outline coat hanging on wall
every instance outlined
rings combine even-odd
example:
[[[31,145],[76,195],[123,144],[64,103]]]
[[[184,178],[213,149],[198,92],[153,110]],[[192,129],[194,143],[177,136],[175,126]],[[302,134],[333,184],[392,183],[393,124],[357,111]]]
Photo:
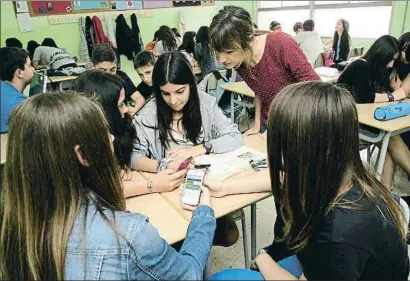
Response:
[[[117,47],[119,54],[122,54],[126,56],[129,60],[133,60],[133,50],[134,52],[133,36],[132,32],[125,19],[122,13],[117,17],[116,22],[116,35]]]
[[[90,58],[88,46],[86,36],[85,22],[85,18],[83,17],[79,19],[80,38],[79,45],[79,60],[83,62],[87,62],[87,66],[90,67],[91,67],[90,62]]]
[[[143,44],[140,31],[138,24],[137,18],[135,14],[132,14],[131,17],[131,21],[132,31],[134,42],[134,47],[135,55],[137,55],[142,49],[144,44]]]
[[[91,57],[92,55],[92,51],[94,43],[93,28],[93,26],[91,18],[88,15],[85,19],[85,32],[87,44],[89,56]]]
[[[100,20],[97,16],[94,16],[92,20],[94,31],[94,38],[95,44],[108,44],[109,42],[108,38],[107,37],[104,33],[104,28],[103,30],[102,24]]]

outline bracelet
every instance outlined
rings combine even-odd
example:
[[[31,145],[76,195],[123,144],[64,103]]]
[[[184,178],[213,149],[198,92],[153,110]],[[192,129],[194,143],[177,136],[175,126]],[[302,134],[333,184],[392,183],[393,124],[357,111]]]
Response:
[[[152,180],[148,179],[147,180],[147,188],[150,194],[154,193],[153,192],[152,188],[153,184]]]
[[[168,164],[173,161],[173,158],[164,158],[159,161],[158,160],[156,171],[156,173],[158,173],[167,168]]]
[[[391,93],[387,93],[387,95],[389,102],[391,102],[395,100],[394,95]]]

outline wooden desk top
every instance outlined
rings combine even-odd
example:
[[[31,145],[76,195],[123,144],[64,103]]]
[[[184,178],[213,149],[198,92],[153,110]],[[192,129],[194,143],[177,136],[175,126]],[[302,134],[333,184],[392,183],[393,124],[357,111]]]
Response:
[[[74,80],[78,77],[76,76],[49,76],[48,79],[48,83],[58,83],[68,81]]]
[[[392,120],[386,121],[379,121],[374,118],[374,112],[376,108],[381,107],[391,103],[373,103],[369,104],[357,104],[357,109],[358,113],[359,123],[366,125],[385,131],[389,132],[393,132],[401,130],[410,127],[410,115]],[[410,103],[410,100],[406,100],[406,102]]]
[[[246,96],[255,98],[255,94],[253,90],[243,81],[239,82],[229,83],[221,85],[221,89],[222,88],[226,90]]]
[[[6,160],[7,144],[8,134],[1,134],[1,164],[3,164],[7,161]]]
[[[250,205],[261,200],[271,196],[271,192],[265,192],[263,193],[257,193],[243,194],[231,195],[221,198],[211,198],[212,209],[213,208],[215,212],[215,216],[218,218]],[[190,220],[192,216],[192,212],[187,210],[183,209],[180,203],[181,197],[179,188],[173,191],[174,192],[164,193],[161,194],[175,209],[179,211],[182,216],[188,220]],[[245,145],[255,150],[266,153],[266,141],[261,134],[258,134],[243,138]],[[245,178],[248,174],[254,173],[254,169],[250,169],[234,176],[240,178]]]
[[[194,66],[193,69],[194,74],[197,75],[201,74],[201,70],[199,66]]]
[[[159,232],[160,236],[170,244],[183,240],[186,236],[186,232],[189,224],[190,218],[184,218],[174,207],[169,204],[165,198],[159,194],[148,194],[150,195],[137,196],[126,200],[127,210],[136,213],[142,214],[148,217],[150,222]]]

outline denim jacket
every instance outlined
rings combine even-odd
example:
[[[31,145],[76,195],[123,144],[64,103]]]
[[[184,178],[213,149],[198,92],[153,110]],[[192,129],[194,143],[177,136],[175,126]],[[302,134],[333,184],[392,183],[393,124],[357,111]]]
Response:
[[[167,242],[160,237],[158,231],[149,223],[147,218],[142,215],[128,212],[115,212],[114,216],[110,211],[104,211],[105,215],[112,221],[115,215],[115,224],[122,236],[117,239],[112,229],[102,216],[97,212],[95,207],[91,205],[88,209],[85,224],[84,221],[85,207],[77,218],[70,235],[66,253],[65,266],[65,280],[202,280],[206,264],[211,250],[216,224],[213,210],[206,206],[199,206],[194,212],[187,232],[187,236],[179,253],[172,248]],[[84,234],[84,225],[86,230]]]

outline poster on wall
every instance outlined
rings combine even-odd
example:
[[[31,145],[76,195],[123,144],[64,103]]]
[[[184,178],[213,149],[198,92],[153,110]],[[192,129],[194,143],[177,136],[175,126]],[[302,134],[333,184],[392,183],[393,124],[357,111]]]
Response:
[[[109,7],[109,1],[84,1],[81,0],[77,1],[72,1],[74,10],[78,11],[81,10],[101,10],[108,9]]]
[[[45,15],[66,14],[71,12],[72,10],[72,1],[30,1],[32,15],[39,15],[37,16]]]
[[[144,9],[155,8],[166,8],[173,7],[173,2],[171,1],[158,1],[148,0],[144,0],[143,3],[143,7]]]
[[[111,3],[111,9],[114,10],[129,10],[138,9],[142,9],[142,0],[138,0],[140,1],[110,1]]]
[[[201,1],[173,1],[173,6],[176,7],[184,7],[195,6],[199,6],[201,5]]]

